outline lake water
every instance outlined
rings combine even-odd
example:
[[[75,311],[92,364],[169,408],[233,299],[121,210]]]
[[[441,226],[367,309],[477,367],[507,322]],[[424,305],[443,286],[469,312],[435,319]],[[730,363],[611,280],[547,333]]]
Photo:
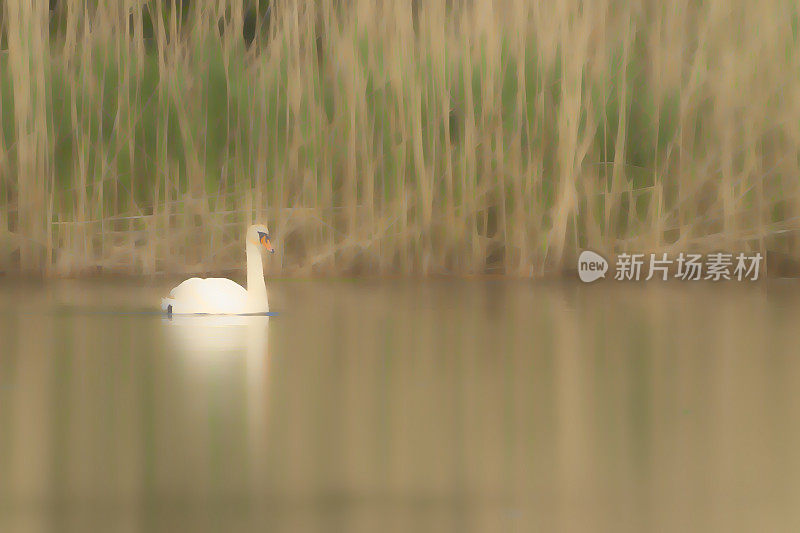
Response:
[[[0,285],[0,532],[75,531],[400,531],[800,531],[800,357],[800,288],[788,282],[716,285],[693,284],[537,283],[515,281],[353,282],[276,281],[269,284],[271,306],[278,316],[245,318],[180,317],[170,320],[150,312],[168,287],[68,282]]]

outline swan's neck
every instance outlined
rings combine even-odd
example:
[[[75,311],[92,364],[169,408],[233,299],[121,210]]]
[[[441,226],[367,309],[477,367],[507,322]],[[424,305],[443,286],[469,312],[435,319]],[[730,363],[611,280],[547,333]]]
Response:
[[[258,246],[248,242],[246,247],[247,259],[247,291],[251,302],[267,305],[267,293],[263,271],[262,258],[260,250]]]

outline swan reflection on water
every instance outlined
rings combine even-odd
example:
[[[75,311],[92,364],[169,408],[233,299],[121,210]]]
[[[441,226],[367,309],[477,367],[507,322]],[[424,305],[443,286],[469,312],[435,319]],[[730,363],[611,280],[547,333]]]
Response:
[[[267,349],[269,316],[265,314],[257,315],[174,315],[166,316],[162,319],[166,327],[168,337],[184,355],[192,357],[234,352],[252,357],[267,357]]]
[[[184,380],[183,385],[173,384],[177,389],[185,390],[188,394],[187,399],[192,408],[203,414],[198,418],[207,419],[208,401],[202,399],[211,390],[239,390],[246,405],[245,413],[247,451],[245,459],[252,474],[250,481],[252,490],[261,491],[268,477],[265,451],[267,440],[269,393],[270,387],[268,339],[269,315],[171,315],[162,318],[167,339],[177,357]],[[235,414],[229,413],[232,418],[237,418]]]

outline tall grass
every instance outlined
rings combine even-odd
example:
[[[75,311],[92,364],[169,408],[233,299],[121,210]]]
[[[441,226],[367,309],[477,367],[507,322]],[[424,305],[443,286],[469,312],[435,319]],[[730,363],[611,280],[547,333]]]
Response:
[[[728,0],[617,3],[610,0],[545,2],[509,1],[193,2],[173,0],[94,2],[60,0],[49,12],[47,2],[4,1],[0,29],[0,269],[63,274],[102,271],[152,274],[241,268],[243,226],[256,220],[269,223],[280,252],[269,265],[273,273],[498,273],[535,276],[569,266],[579,249],[660,251],[728,249],[777,250],[800,258],[795,235],[800,226],[800,10],[796,2]]]

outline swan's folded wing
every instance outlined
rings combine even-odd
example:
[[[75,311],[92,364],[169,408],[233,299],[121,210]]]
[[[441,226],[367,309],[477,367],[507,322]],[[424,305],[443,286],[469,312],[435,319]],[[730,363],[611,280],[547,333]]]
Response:
[[[174,302],[173,312],[178,314],[189,313],[207,313],[212,314],[221,313],[240,313],[246,308],[247,294],[245,289],[231,280],[224,278],[190,278],[174,288],[170,293],[170,297]]]

